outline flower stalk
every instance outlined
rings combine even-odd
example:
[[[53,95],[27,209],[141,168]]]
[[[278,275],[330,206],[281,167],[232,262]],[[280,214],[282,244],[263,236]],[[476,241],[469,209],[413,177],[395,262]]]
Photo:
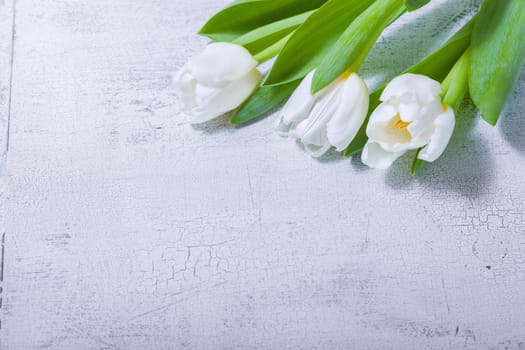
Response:
[[[316,93],[332,82],[347,70],[357,72],[378,39],[383,32],[389,25],[406,11],[404,0],[385,0],[383,1],[375,1],[351,23],[337,41],[333,47],[320,63],[313,80],[312,89],[312,93]]]
[[[459,108],[468,90],[468,75],[470,55],[471,50],[468,47],[467,49],[455,64],[441,84],[442,88],[442,99],[444,108],[451,108],[456,112]],[[424,165],[424,160],[420,159],[419,156],[423,148],[417,149],[417,151],[412,164],[411,171],[412,176],[416,176]]]
[[[312,10],[304,13],[262,26],[247,33],[234,40],[232,43],[242,46],[249,50],[260,63],[264,63],[264,62],[278,54],[298,27],[304,23],[316,10]]]
[[[290,38],[293,34],[293,32],[281,39],[277,42],[268,47],[262,51],[253,56],[259,63],[263,63],[276,56],[282,49],[286,44]]]
[[[465,52],[460,58],[442,83],[443,95],[443,102],[456,110],[458,109],[468,90],[468,74],[470,55],[470,48],[465,51]]]

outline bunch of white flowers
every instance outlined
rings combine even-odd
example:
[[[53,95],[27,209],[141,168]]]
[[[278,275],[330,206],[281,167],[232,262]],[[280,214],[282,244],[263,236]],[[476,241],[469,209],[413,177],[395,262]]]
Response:
[[[322,157],[330,148],[349,156],[361,152],[362,162],[372,168],[386,169],[410,150],[414,152],[414,174],[424,162],[434,162],[443,154],[454,132],[456,112],[467,91],[487,122],[495,125],[525,62],[525,0],[484,0],[479,13],[442,47],[371,94],[366,83],[358,74],[360,66],[385,28],[405,12],[415,10],[427,4],[430,0],[270,0],[266,1],[238,0],[211,18],[200,32],[214,41],[181,68],[173,79],[185,111],[191,116],[192,123],[202,123],[229,112],[234,112],[232,124],[241,124],[258,118],[288,100],[277,115],[276,130],[280,135],[297,140],[312,157]],[[275,56],[270,71],[262,77],[259,65]],[[498,13],[499,20],[494,20],[493,13]]]

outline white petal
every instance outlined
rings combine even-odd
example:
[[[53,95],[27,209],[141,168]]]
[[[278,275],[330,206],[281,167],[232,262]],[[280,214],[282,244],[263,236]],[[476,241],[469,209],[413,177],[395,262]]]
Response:
[[[310,144],[303,144],[305,148],[310,155],[311,156],[315,158],[318,158],[325,154],[331,147],[330,143],[327,141],[324,145],[318,146]]]
[[[372,113],[370,117],[370,121],[367,128],[367,134],[369,128],[371,133],[377,124],[382,124],[388,121],[397,116],[398,110],[396,106],[385,102],[380,104]]]
[[[440,98],[436,98],[431,101],[426,103],[422,103],[417,101],[403,102],[398,103],[397,106],[402,120],[406,122],[412,122],[424,120],[431,120],[437,115],[443,113],[443,108],[442,103]]]
[[[315,99],[311,93],[311,86],[314,70],[307,75],[296,89],[285,105],[280,113],[280,118],[284,124],[288,125],[299,122],[307,118],[310,111],[314,105]]]
[[[407,128],[411,135],[412,135],[412,139],[408,149],[417,149],[429,143],[431,138],[434,130],[433,118],[428,118],[424,120],[418,120],[410,124]]]
[[[301,140],[303,144],[308,145],[316,146],[317,147],[325,145],[328,141],[326,134],[326,122],[313,123],[310,118],[305,120],[304,120],[291,129],[289,136],[297,139]]]
[[[327,124],[334,115],[341,101],[341,93],[342,84],[330,85],[329,89],[325,89],[315,95],[315,102],[307,118],[299,123],[293,130],[292,128],[293,137],[300,139],[305,144],[310,144],[316,146],[323,146],[327,141]]]
[[[197,86],[197,99],[200,103],[192,109],[193,118],[192,123],[200,123],[208,121],[240,106],[252,93],[259,84],[261,76],[259,70],[253,69],[243,78],[237,81],[232,82],[224,86],[207,86],[202,84]]]
[[[207,82],[236,81],[242,78],[256,67],[258,63],[246,49],[241,46],[229,43],[212,43],[205,48],[203,52],[196,56],[192,60],[192,73],[198,81]]]
[[[371,141],[378,143],[386,150],[393,153],[393,146],[406,143],[411,141],[410,133],[392,128],[393,123],[397,117],[398,111],[395,105],[387,103],[382,103],[373,112],[370,117],[367,127],[367,135]]]
[[[438,98],[442,91],[440,83],[424,75],[412,74],[403,74],[393,79],[386,87],[381,96],[381,101],[387,101],[392,99],[403,100],[414,100],[421,103],[429,103]]]
[[[401,120],[405,122],[412,122],[416,120],[421,119],[423,106],[421,104],[414,102],[411,102],[407,103],[399,103],[397,107],[400,115]]]
[[[187,63],[178,71],[176,73],[173,80],[175,91],[180,98],[183,103],[184,108],[187,110],[191,109],[195,104],[195,95],[196,83],[195,79],[191,73],[191,64]]]
[[[395,160],[406,152],[401,152],[395,153],[386,151],[377,143],[369,141],[365,146],[361,156],[361,159],[364,164],[372,168],[382,169],[386,169],[392,165]]]
[[[455,115],[454,111],[451,107],[447,107],[447,110],[436,118],[434,122],[435,130],[427,146],[419,153],[418,158],[428,162],[432,162],[439,158],[444,151],[450,140],[455,126]]]
[[[367,115],[369,106],[369,94],[367,84],[356,74],[352,74],[344,83],[340,92],[339,103],[339,107],[328,123],[326,130],[328,139],[331,145],[335,147],[337,151],[343,151],[351,142],[361,127]]]
[[[407,129],[412,136],[412,140],[410,145],[410,149],[417,149],[429,143],[434,130],[434,126],[433,122],[437,115],[443,114],[443,107],[440,100],[436,100],[429,104],[422,105],[418,112],[419,114],[414,117]]]
[[[278,135],[282,137],[288,137],[291,126],[291,125],[284,122],[282,116],[279,116],[276,121],[274,128]]]

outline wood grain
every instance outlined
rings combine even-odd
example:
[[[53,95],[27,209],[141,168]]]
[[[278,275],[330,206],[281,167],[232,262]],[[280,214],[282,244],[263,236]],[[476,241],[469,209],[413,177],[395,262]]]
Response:
[[[389,172],[368,171],[358,160],[349,161],[332,154],[320,161],[313,160],[292,142],[279,138],[272,129],[273,117],[237,130],[222,120],[195,127],[186,124],[171,86],[171,74],[207,42],[194,34],[207,17],[226,4],[228,0],[112,0],[81,0],[55,1],[17,0],[12,85],[7,83],[2,63],[0,86],[12,86],[7,181],[5,261],[1,339],[1,350],[54,349],[516,349],[525,348],[525,293],[525,190],[522,179],[525,168],[525,76],[521,81],[500,125],[494,129],[477,120],[471,104],[465,103],[456,136],[443,158],[412,179],[408,173],[410,159],[404,158]],[[465,21],[480,2],[435,0],[420,20],[410,13],[386,34],[363,69],[363,75],[374,83],[401,70],[449,36],[457,22]],[[9,37],[9,27],[1,21],[1,38]],[[6,104],[1,102],[2,124],[5,130]],[[8,2],[0,7],[3,20]]]
[[[6,162],[8,141],[9,117],[10,111],[12,54],[14,7],[14,2],[10,0],[0,0],[0,348],[2,348],[2,323],[4,319],[4,276],[5,254],[5,218],[6,212],[5,208],[6,184]]]

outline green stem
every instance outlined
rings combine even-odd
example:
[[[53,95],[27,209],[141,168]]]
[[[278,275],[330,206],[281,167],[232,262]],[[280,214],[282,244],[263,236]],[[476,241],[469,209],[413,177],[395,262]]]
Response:
[[[360,68],[379,38],[387,27],[394,22],[407,11],[406,7],[403,0],[391,0],[388,2],[376,1],[369,9],[372,14],[376,11],[381,11],[382,20],[378,23],[376,32],[370,37],[367,45],[359,57],[355,60],[349,70],[353,72],[358,72]]]
[[[328,52],[319,64],[314,76],[312,84],[312,93],[316,93],[331,83],[347,71],[357,72],[361,64],[366,58],[376,42],[386,28],[406,10],[403,0],[376,0],[350,24]]]
[[[468,73],[470,54],[470,48],[467,48],[461,57],[457,61],[447,76],[442,83],[442,94],[444,107],[449,106],[455,110],[457,110],[463,100],[468,89]],[[424,148],[421,148],[417,150],[412,166],[412,176],[416,176],[425,163],[423,160],[418,159],[419,152]]]
[[[294,30],[306,21],[306,19],[312,15],[316,10],[312,10],[290,17],[286,18],[282,20],[265,25],[255,29],[241,36],[233,41],[233,43],[244,46],[262,39],[263,38],[286,31]]]
[[[468,75],[470,56],[470,48],[468,48],[456,63],[442,83],[443,95],[443,103],[450,106],[456,110],[460,105],[463,100],[468,89]]]
[[[234,40],[233,43],[245,47],[254,54],[256,59],[261,63],[276,55],[288,40],[292,33],[293,33],[317,10],[312,10],[285,19],[262,26],[251,31]]]
[[[415,65],[403,72],[405,73],[422,74],[428,76],[437,81],[442,81],[450,71],[454,65],[464,53],[470,45],[472,30],[475,20],[476,19],[472,19],[461,29],[446,43],[437,50]],[[368,139],[366,132],[366,126],[368,123],[368,117],[361,129],[345,152],[345,156],[349,157],[361,151]],[[386,84],[371,94],[370,103],[370,111],[373,111],[380,103],[379,98]]]
[[[262,63],[270,59],[278,54],[286,44],[295,31],[294,31],[283,38],[277,42],[258,53],[253,57],[260,63]]]

